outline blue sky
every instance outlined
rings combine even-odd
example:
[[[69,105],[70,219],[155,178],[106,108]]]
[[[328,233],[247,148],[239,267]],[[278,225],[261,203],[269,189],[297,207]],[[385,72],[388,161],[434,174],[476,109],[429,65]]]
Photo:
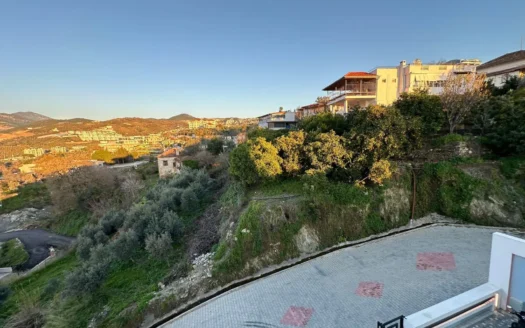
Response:
[[[72,1],[68,0],[0,0],[0,112],[33,111],[57,118],[83,117],[93,119],[105,119],[127,116],[164,118],[184,112],[201,117],[253,117],[282,107],[290,109],[313,102],[317,96],[323,95],[322,88],[349,71],[367,71],[376,66],[394,66],[404,59],[409,61],[419,57],[424,61],[461,58],[477,58],[486,61],[508,52],[519,50],[521,34],[525,36],[525,0],[486,1],[470,0],[449,1],[358,1],[262,0],[210,1],[153,0],[149,1],[113,0]]]

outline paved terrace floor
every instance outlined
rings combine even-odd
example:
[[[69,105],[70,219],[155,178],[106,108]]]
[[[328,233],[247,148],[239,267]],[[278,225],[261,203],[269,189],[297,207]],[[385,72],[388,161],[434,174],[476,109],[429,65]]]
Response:
[[[358,328],[377,327],[377,321],[386,321],[400,315],[409,315],[487,282],[490,258],[491,234],[497,230],[488,228],[445,226],[436,226],[418,229],[334,252],[230,291],[165,324],[163,328],[196,327],[203,328],[238,327],[274,328],[279,327],[353,327]]]

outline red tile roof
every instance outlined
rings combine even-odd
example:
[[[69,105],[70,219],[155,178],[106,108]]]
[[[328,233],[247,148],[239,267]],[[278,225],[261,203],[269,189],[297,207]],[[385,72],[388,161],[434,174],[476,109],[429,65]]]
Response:
[[[365,72],[349,72],[343,76],[346,77],[373,77],[377,75]]]
[[[165,151],[157,157],[160,158],[176,157],[178,154],[178,149],[176,148],[172,148]]]

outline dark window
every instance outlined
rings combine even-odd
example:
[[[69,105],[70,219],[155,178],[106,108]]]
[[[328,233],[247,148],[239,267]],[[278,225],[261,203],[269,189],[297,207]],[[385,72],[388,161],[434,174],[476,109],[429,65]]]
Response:
[[[175,162],[173,162],[173,167],[176,168],[177,167],[177,163]]]
[[[168,166],[168,161],[166,160],[163,161],[163,166]]]

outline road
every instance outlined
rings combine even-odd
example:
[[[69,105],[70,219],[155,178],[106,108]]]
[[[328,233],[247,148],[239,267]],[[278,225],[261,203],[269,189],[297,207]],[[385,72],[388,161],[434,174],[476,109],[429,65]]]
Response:
[[[198,327],[203,328],[234,327],[282,328],[287,327],[318,327],[323,328],[356,327],[360,328],[377,327],[377,321],[385,322],[401,315],[409,315],[487,282],[490,258],[491,238],[494,229],[477,227],[435,226],[422,228],[344,249],[320,257],[235,289],[209,301],[163,325],[164,328]]]
[[[23,270],[31,269],[50,255],[49,248],[51,246],[58,248],[67,248],[74,240],[75,238],[63,236],[44,230],[35,229],[33,230],[27,230],[13,231],[4,233],[0,233],[0,243],[17,237],[24,245],[24,247],[29,254],[30,258],[21,268]]]

